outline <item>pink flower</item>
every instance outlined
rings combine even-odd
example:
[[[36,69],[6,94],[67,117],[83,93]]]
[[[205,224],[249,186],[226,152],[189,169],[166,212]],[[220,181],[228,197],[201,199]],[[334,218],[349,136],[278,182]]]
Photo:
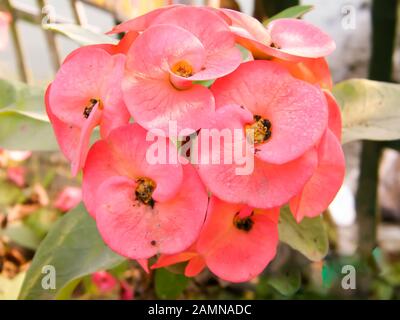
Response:
[[[25,186],[26,180],[25,181],[27,171],[25,167],[21,167],[19,166],[17,167],[9,167],[7,170],[7,178],[14,183],[19,187],[21,187]]]
[[[58,195],[54,203],[54,207],[64,212],[70,211],[71,210],[77,206],[82,200],[82,193],[81,188],[75,187],[65,187]]]
[[[12,19],[12,18],[9,12],[4,12],[0,11],[0,51],[6,49],[8,43],[9,35],[9,25]]]
[[[244,282],[252,279],[262,272],[275,256],[278,242],[278,226],[279,208],[268,210],[260,210],[241,205],[224,202],[213,196],[210,202],[207,218],[195,246],[189,250],[177,255],[161,256],[156,264],[151,268],[157,268],[184,261],[189,261],[185,271],[185,276],[196,276],[206,265],[215,275],[224,280],[234,282]]]
[[[242,61],[242,56],[239,49],[235,45],[234,37],[225,21],[217,14],[209,9],[183,6],[179,6],[161,12],[152,20],[150,26],[136,39],[127,55],[126,73],[123,84],[124,99],[131,114],[139,124],[148,129],[156,128],[167,132],[169,121],[177,121],[178,130],[189,129],[193,132],[201,128],[204,124],[208,123],[214,110],[214,100],[211,92],[203,86],[192,82],[197,81],[211,80],[224,76],[237,68]],[[132,23],[128,22],[120,26],[117,31],[132,30]]]
[[[278,19],[270,22],[266,28],[257,20],[254,18],[239,12],[227,9],[221,9],[231,20],[232,24],[231,29],[236,35],[238,43],[250,50],[253,54],[255,58],[263,58],[275,57],[287,60],[299,60],[305,58],[319,58],[327,56],[335,50],[335,43],[329,36],[313,25],[305,21],[297,19]]]
[[[120,281],[120,300],[133,300],[134,298],[134,289],[125,281]]]
[[[83,187],[83,197],[85,205],[90,213],[96,220],[99,231],[105,241],[112,249],[120,254],[133,259],[146,259],[158,253],[165,253],[172,254],[184,250],[192,244],[196,239],[204,220],[207,208],[207,194],[195,170],[190,165],[170,164],[151,164],[147,158],[148,150],[152,148],[152,142],[146,141],[146,131],[136,124],[121,127],[115,130],[104,140],[96,142],[89,152],[87,162],[84,168]],[[166,155],[175,147],[166,140],[162,140],[167,142]]]
[[[271,208],[280,206],[287,202],[300,191],[312,175],[317,163],[317,153],[314,148],[327,128],[328,116],[327,102],[321,90],[305,82],[293,78],[286,70],[276,63],[267,61],[254,61],[243,64],[232,74],[216,81],[212,88],[216,100],[217,112],[212,127],[221,128],[237,129],[241,130],[241,142],[249,141],[248,130],[253,129],[255,133],[250,155],[254,158],[254,170],[246,175],[236,175],[236,169],[241,166],[237,163],[228,164],[223,161],[227,146],[220,150],[220,165],[203,163],[199,164],[199,173],[203,181],[213,194],[225,201],[236,203],[244,203],[257,208]]]
[[[120,126],[129,122],[129,114],[122,99],[121,82],[124,70],[125,56],[121,54],[111,55],[101,48],[79,48],[62,66],[58,72],[55,79],[46,92],[46,108],[61,149],[68,160],[72,161],[72,174],[76,174],[84,164],[89,146],[91,134],[96,126],[100,125],[100,133],[102,137],[106,137],[112,129]]]
[[[106,294],[111,292],[115,289],[116,289],[118,282],[111,274],[105,271],[100,271],[93,274],[92,275],[92,280],[95,285],[102,294]]]

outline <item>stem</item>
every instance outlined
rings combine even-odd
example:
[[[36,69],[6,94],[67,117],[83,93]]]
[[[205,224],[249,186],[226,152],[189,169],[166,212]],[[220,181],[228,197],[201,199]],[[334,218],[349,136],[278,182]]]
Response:
[[[377,194],[379,178],[378,171],[384,143],[371,141],[364,141],[362,147],[360,173],[356,198],[356,203],[359,225],[359,249],[363,258],[368,260],[371,258],[371,254],[377,243],[376,236],[376,223],[378,219],[378,203]],[[392,81],[393,57],[396,30],[397,8],[397,0],[374,0],[372,8],[372,48],[369,72],[369,78],[373,80],[382,81]],[[367,296],[370,286],[371,277],[368,274],[366,279],[364,279],[365,293]]]

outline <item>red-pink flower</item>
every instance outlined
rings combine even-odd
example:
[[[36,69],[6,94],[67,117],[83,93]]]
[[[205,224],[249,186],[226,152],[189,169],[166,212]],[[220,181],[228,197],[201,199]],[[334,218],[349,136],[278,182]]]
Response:
[[[83,199],[88,210],[96,220],[99,231],[106,243],[114,250],[122,255],[135,259],[146,259],[158,253],[176,253],[189,247],[196,239],[204,220],[207,207],[207,194],[195,170],[190,165],[150,163],[147,156],[154,142],[146,141],[146,131],[136,124],[116,128],[106,139],[96,142],[89,152],[86,164],[84,168],[83,187]],[[174,147],[171,143],[167,141],[166,154]]]
[[[217,14],[210,9],[182,6],[178,6],[162,12],[152,19],[150,26],[136,39],[127,55],[126,75],[123,84],[124,98],[128,108],[135,120],[147,129],[156,128],[167,131],[169,121],[177,121],[178,130],[187,129],[197,130],[210,120],[214,107],[214,100],[210,91],[202,85],[192,83],[196,81],[211,80],[224,76],[237,68],[242,61],[242,56],[239,49],[235,45],[235,40],[226,22]],[[132,24],[128,21],[117,30],[132,30]]]
[[[72,187],[68,186],[70,187],[66,187],[58,194],[56,199],[54,203],[54,207],[64,212],[66,212],[71,210],[77,206],[82,200],[82,192],[81,188],[77,187]]]
[[[55,79],[46,92],[46,109],[53,126],[60,147],[64,154],[72,163],[72,173],[76,174],[84,164],[89,146],[91,134],[96,126],[100,125],[100,133],[102,137],[106,137],[112,129],[120,126],[129,122],[129,115],[122,98],[121,82],[124,70],[125,56],[121,54],[111,55],[102,48],[80,48],[63,64],[57,74]]]
[[[106,294],[111,292],[115,289],[116,289],[118,282],[111,274],[105,271],[101,271],[94,273],[92,276],[92,280],[95,285],[101,293]]]
[[[221,160],[219,166],[212,163],[200,163],[199,172],[202,179],[211,192],[225,201],[236,203],[244,203],[257,208],[271,208],[283,205],[299,192],[312,175],[317,163],[317,154],[314,148],[327,128],[328,116],[327,102],[321,90],[314,86],[294,78],[283,68],[274,62],[264,61],[254,61],[243,64],[232,74],[216,81],[211,88],[215,96],[217,108],[215,119],[211,126],[219,129],[225,128],[241,130],[243,144],[249,138],[247,134],[249,129],[254,130],[253,143],[250,155],[254,160],[254,169],[251,173],[244,175],[238,175],[236,169],[241,166],[237,163],[227,164],[223,159],[228,146],[221,148],[220,154]]]
[[[18,186],[21,187],[22,187],[25,185],[26,179],[25,180],[27,171],[25,167],[17,166],[19,167],[9,167],[7,170],[7,178]]]
[[[189,261],[185,271],[185,276],[196,276],[206,265],[215,275],[224,280],[234,282],[244,282],[250,280],[260,274],[275,256],[278,242],[278,226],[279,208],[267,210],[261,210],[242,205],[226,203],[213,196],[210,203],[206,221],[203,227],[195,246],[180,254],[167,256],[163,255],[152,268],[157,268],[184,261]]]
[[[319,58],[327,56],[335,50],[335,43],[328,35],[313,25],[305,21],[297,19],[278,19],[269,23],[266,28],[257,20],[254,18],[239,12],[227,9],[221,9],[231,20],[232,24],[231,29],[236,35],[238,43],[250,50],[256,58],[264,58],[275,57],[287,60],[297,60],[305,58]]]

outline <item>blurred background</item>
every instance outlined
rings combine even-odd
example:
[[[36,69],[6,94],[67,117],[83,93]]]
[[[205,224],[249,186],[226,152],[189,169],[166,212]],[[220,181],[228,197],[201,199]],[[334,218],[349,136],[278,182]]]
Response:
[[[278,256],[262,276],[250,283],[238,285],[232,285],[216,279],[206,271],[191,281],[180,277],[177,270],[166,270],[165,279],[180,290],[169,292],[159,291],[154,284],[154,276],[148,276],[134,263],[127,262],[115,269],[97,273],[84,278],[71,296],[78,299],[126,299],[169,298],[302,299],[310,298],[321,299],[329,298],[348,299],[363,298],[400,299],[400,171],[399,142],[349,142],[344,147],[347,164],[346,182],[324,218],[330,241],[330,252],[323,262],[311,262],[284,244],[280,246]],[[328,59],[335,83],[350,78],[363,78],[391,82],[400,82],[400,43],[398,19],[400,12],[398,0],[286,0],[196,1],[86,0],[0,0],[0,78],[24,82],[40,88],[48,85],[66,55],[79,46],[68,38],[42,29],[41,22],[66,22],[77,23],[98,32],[105,32],[111,29],[115,24],[166,4],[181,3],[233,8],[254,16],[262,21],[288,7],[301,4],[313,5],[314,9],[303,18],[313,23],[332,36],[338,48]],[[70,178],[68,165],[60,153],[11,151],[0,149],[0,299],[16,298],[26,270],[40,242],[57,219],[81,201],[80,180]],[[357,271],[357,289],[347,291],[341,286],[342,270],[345,265],[354,266]],[[4,89],[0,94],[6,96]]]

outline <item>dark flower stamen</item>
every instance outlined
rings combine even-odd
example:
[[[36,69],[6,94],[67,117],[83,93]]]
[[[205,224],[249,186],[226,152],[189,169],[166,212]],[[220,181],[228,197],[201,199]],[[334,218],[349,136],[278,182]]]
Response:
[[[254,123],[245,127],[246,131],[246,135],[249,141],[253,144],[260,144],[264,143],[270,139],[272,134],[271,130],[272,126],[271,122],[267,119],[265,119],[258,115],[254,115]]]
[[[241,218],[237,215],[240,213],[237,213],[233,221],[234,226],[238,229],[247,232],[249,232],[252,228],[254,224],[254,222],[251,218],[251,215],[247,217],[243,218]]]
[[[94,107],[98,102],[98,100],[96,99],[90,99],[89,104],[89,105],[85,107],[83,114],[84,118],[89,118],[90,114]]]
[[[136,180],[137,184],[135,191],[136,200],[137,200],[146,205],[148,205],[153,208],[155,203],[154,198],[153,200],[152,195],[156,187],[156,183],[152,180],[148,178],[140,178]]]

